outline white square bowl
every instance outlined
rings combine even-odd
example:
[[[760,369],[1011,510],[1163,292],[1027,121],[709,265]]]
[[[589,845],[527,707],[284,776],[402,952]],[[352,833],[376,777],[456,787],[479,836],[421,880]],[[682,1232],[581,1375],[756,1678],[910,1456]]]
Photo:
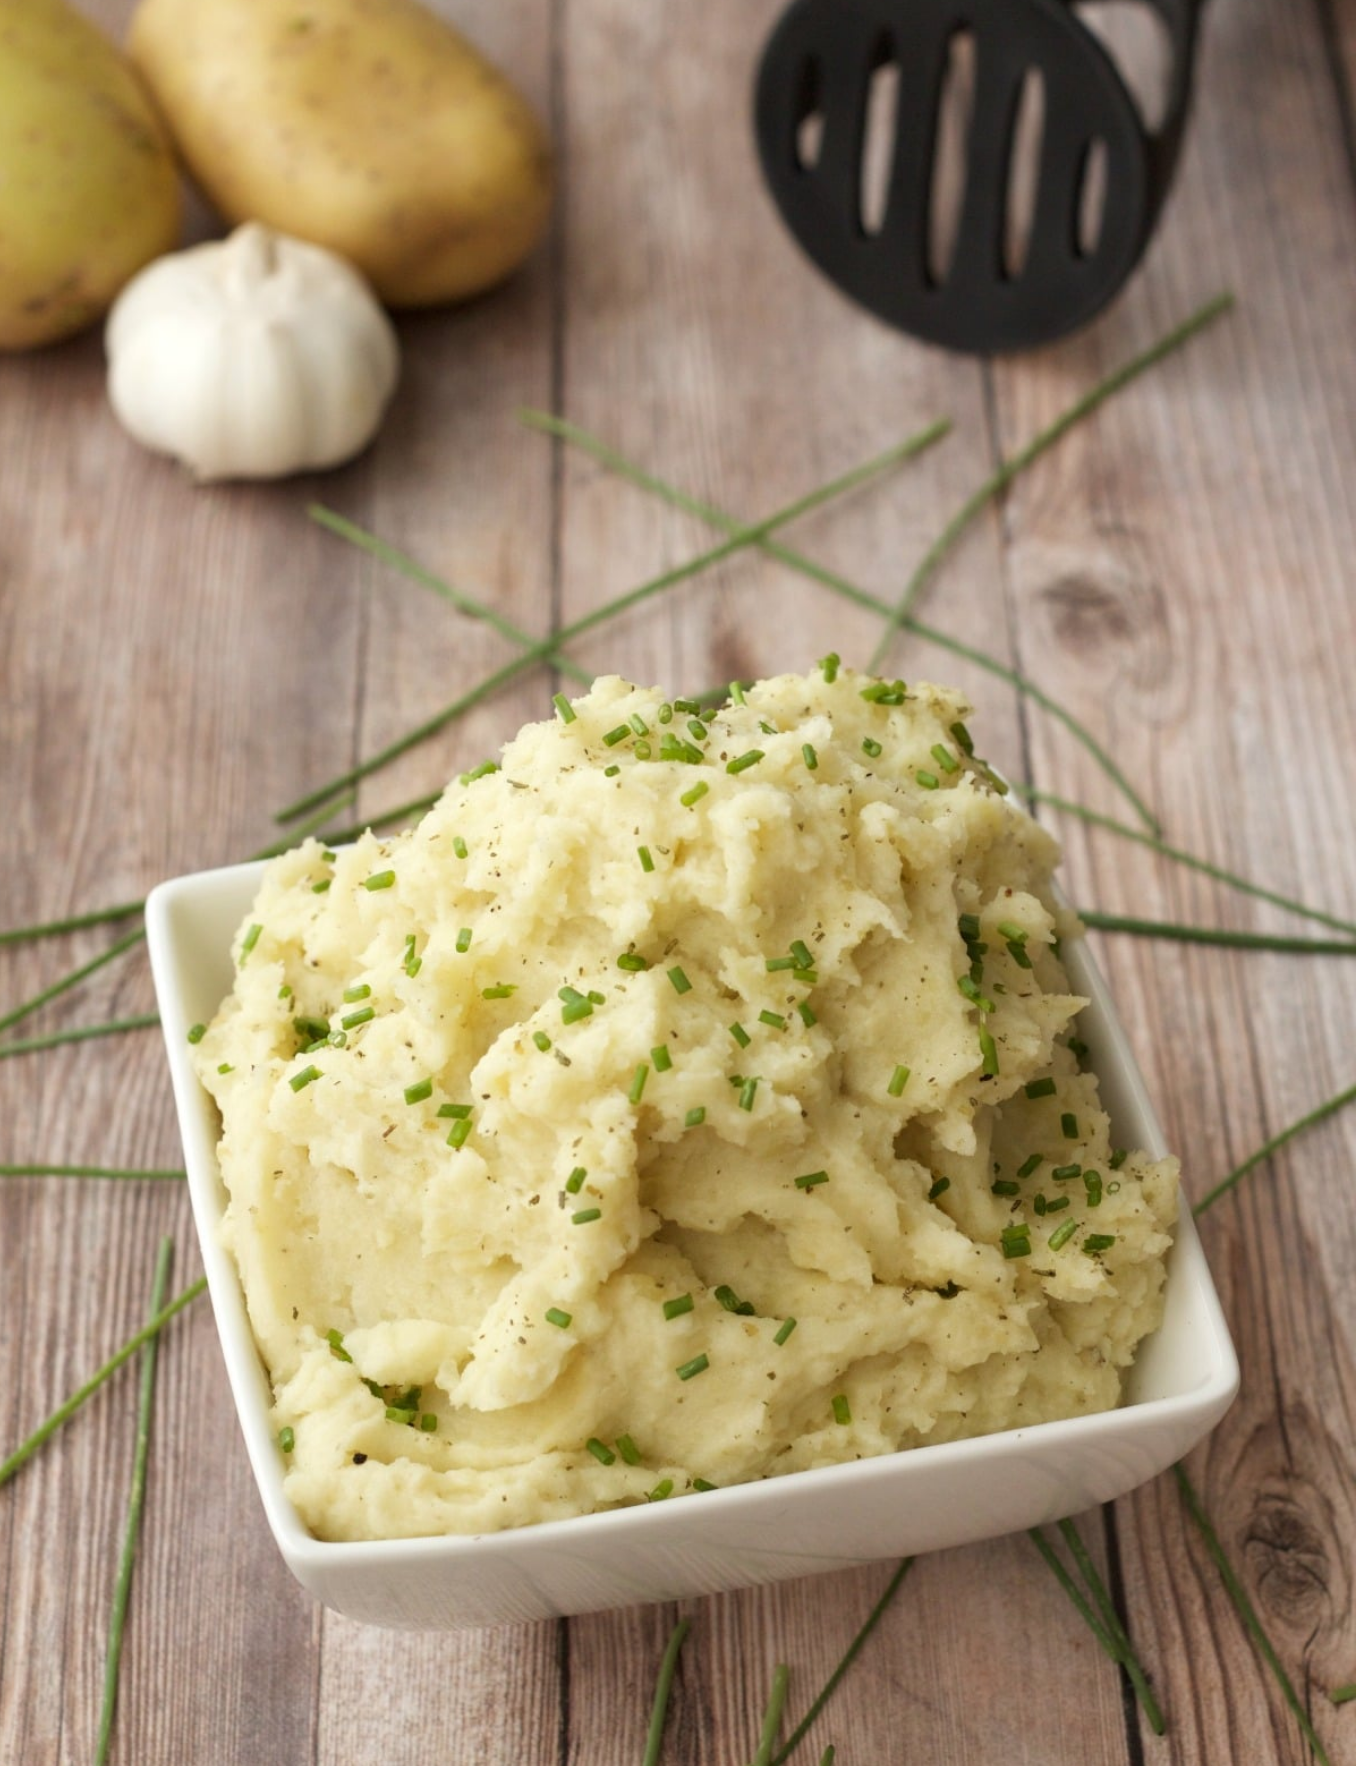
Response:
[[[271,1389],[251,1332],[237,1271],[218,1238],[226,1197],[216,1161],[218,1114],[193,1069],[186,1033],[194,1023],[210,1021],[233,983],[231,940],[256,894],[264,865],[255,863],[185,877],[156,887],[146,905],[149,946],[183,1142],[192,1204],[230,1384],[269,1525],[292,1572],[320,1600],[356,1620],[401,1628],[448,1629],[528,1620],[726,1590],[962,1544],[1049,1522],[1120,1496],[1173,1464],[1216,1424],[1237,1392],[1239,1367],[1190,1213],[1185,1206],[1169,1258],[1164,1323],[1141,1347],[1120,1409],[781,1477],[668,1501],[485,1535],[348,1543],[320,1542],[307,1531],[283,1491],[283,1464],[269,1415]],[[1103,982],[1086,950],[1076,942],[1064,952],[1072,986],[1091,1000],[1079,1023],[1119,1143],[1165,1154],[1162,1132]]]

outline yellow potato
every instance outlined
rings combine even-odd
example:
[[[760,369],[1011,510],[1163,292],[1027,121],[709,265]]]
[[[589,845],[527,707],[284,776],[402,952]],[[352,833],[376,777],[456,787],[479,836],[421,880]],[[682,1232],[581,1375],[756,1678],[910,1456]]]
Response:
[[[364,272],[384,301],[395,306],[429,306],[469,296],[504,278],[529,251],[543,229],[550,201],[549,152],[537,118],[509,83],[455,31],[413,0],[140,0],[128,45],[156,98],[192,174],[225,217],[236,223],[252,219],[339,252]]]
[[[110,42],[60,0],[10,0],[0,7],[0,350],[28,349],[72,334],[96,320],[135,271],[176,244],[180,217],[178,180],[168,142],[132,69]]]

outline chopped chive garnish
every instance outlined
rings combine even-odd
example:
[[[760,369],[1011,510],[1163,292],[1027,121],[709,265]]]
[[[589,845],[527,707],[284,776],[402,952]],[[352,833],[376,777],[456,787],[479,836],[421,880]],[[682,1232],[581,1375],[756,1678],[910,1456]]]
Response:
[[[356,984],[343,990],[342,999],[345,1003],[355,1003],[371,996],[371,987],[367,984]]]
[[[966,912],[961,914],[958,919],[958,930],[963,941],[970,944],[980,940],[982,929],[979,916],[973,913]]]
[[[461,1103],[445,1102],[438,1107],[437,1116],[443,1119],[464,1120],[470,1117],[472,1106],[468,1103]]]
[[[801,752],[804,763],[807,769],[811,771],[817,770],[818,764],[818,759],[816,751],[812,744],[807,743],[802,745]]]
[[[873,738],[869,737],[863,739],[861,746],[863,752],[870,758],[878,758],[882,752],[882,744]]]
[[[344,1347],[342,1333],[335,1328],[331,1328],[325,1334],[332,1355],[341,1362],[352,1363],[352,1357]]]
[[[930,1202],[934,1201],[950,1187],[950,1177],[942,1176],[936,1179],[929,1188],[927,1198]]]
[[[1070,1218],[1064,1222],[1050,1235],[1049,1244],[1049,1249],[1056,1252],[1063,1247],[1073,1235],[1077,1227],[1076,1219]]]
[[[347,1034],[342,1028],[331,1031],[324,1040],[330,1047],[342,1048],[347,1046]]]
[[[590,1437],[585,1444],[587,1451],[604,1466],[610,1466],[615,1463],[617,1455],[596,1437]]]
[[[472,770],[459,776],[459,782],[463,785],[471,784],[486,776],[496,773],[499,769],[497,764],[491,760],[485,760]]]
[[[832,1410],[835,1422],[840,1426],[846,1426],[851,1423],[851,1410],[847,1395],[841,1393],[835,1395],[832,1400]]]
[[[308,1042],[324,1039],[328,1031],[328,1020],[321,1018],[314,1018],[307,1016],[295,1016],[292,1021],[294,1029],[299,1037]],[[375,1015],[370,1007],[368,1011]]]
[[[702,709],[700,703],[694,699],[682,698],[676,698],[672,703],[674,711],[682,714],[694,716],[698,715]]]
[[[234,1067],[231,1063],[223,1062],[218,1064],[217,1071],[219,1075],[225,1075],[234,1071]]]
[[[481,989],[481,998],[488,1000],[506,999],[510,997],[517,991],[517,984],[508,984],[500,983]]]
[[[766,959],[765,968],[768,973],[773,973],[794,970],[797,966],[797,960],[793,954],[774,958]]]
[[[1335,1705],[1340,1705],[1356,1700],[1356,1683],[1350,1683],[1333,1688],[1328,1695],[1331,1703]]]
[[[792,1316],[784,1320],[775,1334],[773,1340],[777,1346],[783,1346],[797,1326],[797,1320]]]
[[[817,1018],[807,1001],[801,1001],[797,1003],[796,1009],[806,1027],[813,1027],[817,1022]]]
[[[741,1048],[747,1048],[751,1040],[750,1036],[741,1024],[737,1020],[728,1026],[729,1033]]]
[[[785,1016],[769,1009],[762,1009],[759,1014],[759,1022],[777,1029],[784,1029],[786,1021]]]
[[[703,1352],[680,1366],[675,1370],[679,1379],[686,1381],[707,1370],[710,1364],[708,1355]]]
[[[408,1106],[426,1100],[431,1096],[433,1088],[432,1078],[426,1078],[404,1089],[404,1100]]]
[[[455,1121],[446,1139],[446,1144],[453,1149],[460,1149],[468,1138],[472,1127],[469,1116]]]
[[[621,1434],[616,1439],[616,1447],[624,1462],[632,1466],[641,1464],[641,1456],[632,1438],[627,1434]]]
[[[680,801],[685,807],[693,807],[703,797],[707,794],[709,787],[705,781],[699,781],[687,791],[681,794]]]
[[[974,756],[974,747],[972,739],[964,723],[959,721],[952,724],[949,728],[950,733],[961,749],[967,756]]]
[[[206,1025],[202,1023],[195,1023],[187,1033],[187,1042],[193,1045],[198,1044],[206,1034]]]
[[[628,1092],[628,1101],[633,1104],[637,1104],[641,1101],[650,1068],[648,1062],[640,1062],[636,1068]]]
[[[1035,1197],[1032,1206],[1037,1216],[1044,1216],[1048,1211],[1048,1203],[1043,1193],[1038,1193]],[[1013,1191],[1018,1187],[1013,1184]],[[1067,1202],[1067,1197],[1063,1199]]]
[[[672,1478],[664,1478],[649,1492],[647,1500],[652,1502],[666,1500],[672,1493],[674,1485]]]
[[[1000,1235],[1001,1248],[1005,1258],[1014,1259],[1031,1255],[1030,1228],[1023,1222],[1003,1229]]]
[[[997,930],[1004,939],[1010,942],[1025,943],[1029,935],[1025,929],[1010,920],[998,921]]]
[[[671,723],[674,713],[673,704],[664,701],[659,708],[657,715],[659,724],[664,725]]]
[[[597,1207],[593,1207],[576,1211],[571,1216],[572,1223],[578,1225],[587,1224],[601,1218],[601,1209]]]
[[[632,713],[628,720],[632,729],[637,736],[643,737],[649,734],[649,727],[639,713]]]
[[[277,997],[281,1000],[290,1000],[293,996],[293,990],[290,984],[284,983],[279,987]]]
[[[664,1318],[670,1321],[693,1311],[695,1306],[695,1301],[693,1296],[690,1292],[664,1302],[662,1307]]]
[[[647,959],[635,952],[624,952],[617,957],[617,967],[623,970],[633,972],[642,972],[650,968]]]
[[[764,750],[752,749],[728,762],[726,768],[727,773],[732,774],[742,773],[760,762],[765,756]]]
[[[653,872],[655,868],[653,859],[647,846],[642,845],[637,848],[637,852],[642,870],[648,873]]]
[[[1017,1174],[1018,1178],[1023,1179],[1033,1174],[1043,1161],[1043,1156],[1037,1153],[1032,1153],[1018,1169]]]
[[[551,1038],[543,1030],[538,1030],[533,1033],[532,1040],[540,1052],[548,1052],[552,1046]]]
[[[798,939],[792,942],[789,949],[797,967],[808,970],[813,968],[814,958],[808,947],[803,941]]]
[[[1054,1078],[1048,1076],[1028,1083],[1024,1088],[1025,1096],[1030,1099],[1037,1099],[1055,1094],[1057,1088]]]
[[[285,1454],[290,1454],[295,1448],[295,1432],[290,1426],[284,1426],[278,1433],[278,1444],[281,1451]]]
[[[991,1193],[997,1196],[1014,1196],[1020,1193],[1020,1187],[1016,1181],[999,1179],[993,1182],[991,1186]]]
[[[687,727],[693,738],[699,742],[707,739],[708,731],[704,723],[695,717],[688,720]]]
[[[828,1182],[829,1178],[827,1171],[821,1170],[815,1172],[798,1176],[794,1180],[794,1185],[804,1191]]]
[[[676,992],[681,995],[689,991],[692,985],[681,966],[667,970],[668,977]]]
[[[1006,944],[1006,948],[1009,954],[1019,967],[1030,970],[1033,966],[1032,961],[1026,950],[1024,943],[1014,940],[1009,940]]]
[[[627,724],[620,724],[602,736],[603,743],[610,747],[615,746],[632,733]]]
[[[438,1416],[434,1413],[426,1412],[419,1415],[418,1426],[421,1431],[430,1433],[438,1431]]]
[[[732,703],[741,705],[745,704],[745,693],[744,684],[736,680],[730,682],[728,688],[728,696]]]
[[[752,1077],[745,1080],[741,1086],[738,1102],[739,1108],[747,1112],[751,1112],[754,1106],[755,1096],[759,1081],[757,1077]]]
[[[457,835],[453,837],[452,845],[455,855],[460,859],[465,859],[468,855],[468,850],[466,842],[462,836]]]
[[[1089,1055],[1089,1046],[1079,1038],[1071,1036],[1067,1042],[1067,1047],[1081,1062]]]
[[[290,1078],[289,1083],[290,1087],[294,1092],[298,1092],[321,1076],[320,1070],[313,1065],[309,1065]]]
[[[378,891],[392,887],[395,881],[395,873],[392,868],[381,872],[374,873],[363,880],[363,887],[370,891]]]
[[[1082,1169],[1080,1164],[1070,1163],[1053,1168],[1051,1176],[1054,1181],[1067,1181],[1080,1176]]]
[[[572,1322],[572,1315],[555,1306],[547,1310],[544,1316],[547,1322],[558,1328],[564,1329],[569,1327]]]
[[[650,1058],[656,1072],[668,1072],[672,1066],[672,1059],[669,1049],[664,1045],[658,1045],[650,1051]]]
[[[1050,1201],[1046,1201],[1043,1210],[1038,1210],[1046,1213],[1062,1211],[1069,1206],[1070,1197],[1066,1194]],[[1042,1201],[1043,1197],[1038,1197],[1037,1202]]]
[[[1117,1171],[1122,1168],[1128,1156],[1128,1149],[1118,1149],[1113,1151],[1108,1162],[1110,1170]]]
[[[958,987],[960,992],[983,1013],[991,1013],[994,1009],[993,1002],[982,993],[971,974],[967,974],[958,978]]]
[[[958,770],[960,764],[944,745],[939,743],[932,746],[930,752],[944,772],[950,773]]]
[[[718,1486],[701,1477],[695,1477],[692,1481],[692,1489],[696,1492],[707,1492],[715,1490]],[[1356,1688],[1352,1688],[1353,1694],[1356,1694]],[[1334,1702],[1342,1702],[1336,1698]]]
[[[581,1189],[587,1177],[587,1169],[582,1167],[575,1167],[567,1179],[565,1185],[567,1192],[577,1194]]]
[[[684,1128],[690,1128],[701,1125],[705,1121],[706,1111],[704,1106],[697,1106],[687,1110],[684,1121]]]
[[[887,1093],[893,1097],[900,1097],[910,1077],[910,1069],[903,1065],[896,1065],[887,1086]]]
[[[253,922],[246,932],[242,941],[240,953],[240,960],[242,964],[255,947],[262,932],[262,924]]]
[[[1088,1234],[1082,1242],[1082,1249],[1087,1253],[1092,1254],[1109,1249],[1116,1243],[1116,1235],[1108,1234]]]
[[[1000,1071],[998,1054],[995,1041],[991,1033],[982,1027],[977,1035],[981,1054],[983,1074],[988,1077],[997,1077]]]
[[[1071,1112],[1064,1112],[1061,1116],[1061,1132],[1065,1138],[1075,1140],[1079,1139],[1079,1128],[1076,1115]]]
[[[825,683],[831,684],[836,680],[841,661],[839,654],[831,652],[819,661]]]
[[[391,1422],[404,1425],[413,1424],[417,1414],[415,1410],[396,1406],[385,1406],[385,1419]]]
[[[558,692],[553,697],[553,704],[562,723],[567,724],[576,721],[577,715],[566,695],[562,692]]]
[[[1094,1171],[1084,1171],[1083,1178],[1086,1190],[1086,1203],[1089,1208],[1099,1207],[1102,1201],[1103,1191],[1102,1180],[1100,1174]]]
[[[754,1316],[755,1308],[751,1302],[741,1300],[735,1291],[725,1283],[713,1289],[713,1296],[724,1310],[742,1316]]]
[[[917,783],[923,788],[929,790],[939,789],[940,782],[935,774],[925,769],[918,769],[915,775]]]

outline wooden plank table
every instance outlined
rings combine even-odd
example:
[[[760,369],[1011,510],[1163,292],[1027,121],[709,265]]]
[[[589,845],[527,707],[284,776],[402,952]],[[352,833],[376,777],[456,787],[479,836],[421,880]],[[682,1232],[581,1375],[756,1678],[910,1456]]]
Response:
[[[270,810],[382,744],[507,658],[506,644],[309,523],[304,506],[319,497],[538,632],[567,621],[712,543],[708,529],[514,420],[522,404],[561,410],[687,491],[747,519],[768,512],[939,414],[955,420],[951,438],[894,478],[800,524],[796,547],[887,598],[964,495],[1080,392],[1224,286],[1238,309],[1063,440],[974,525],[927,592],[927,618],[1019,667],[1089,725],[1159,812],[1169,839],[1278,891],[1356,916],[1356,611],[1356,227],[1352,118],[1356,28],[1338,0],[1218,0],[1207,20],[1197,108],[1178,188],[1143,272],[1097,325],[1063,345],[989,366],[932,352],[863,317],[807,268],[762,196],[749,138],[748,84],[776,3],[639,6],[618,0],[467,0],[448,8],[551,118],[562,180],[551,240],[506,288],[461,310],[402,319],[405,383],[378,444],[350,468],[312,481],[202,489],[125,438],[106,409],[98,336],[0,363],[0,797],[8,848],[3,923],[16,926],[143,895],[158,878],[235,859],[272,838]],[[653,1675],[676,1612],[658,1607],[446,1637],[381,1633],[324,1613],[294,1586],[268,1538],[234,1425],[211,1317],[201,1304],[166,1332],[113,1758],[133,1766],[478,1762],[605,1766],[640,1760]],[[1014,1766],[1297,1762],[1313,1758],[1166,1477],[1082,1523],[1162,1696],[1169,1730],[1157,1739],[1024,1537],[923,1558],[798,1758]],[[1329,1689],[1356,1679],[1356,1114],[1299,1138],[1203,1219],[1205,1242],[1244,1365],[1242,1397],[1189,1469],[1332,1762],[1356,1763],[1356,1705],[1333,1707]],[[1351,983],[1341,961],[1102,936],[1097,946],[1194,1193],[1353,1078]],[[132,1448],[136,1379],[128,1369],[0,1493],[0,1760],[23,1766],[91,1759]],[[179,1284],[198,1272],[185,1194],[170,1183],[7,1179],[0,1188],[0,1453],[21,1439],[141,1322],[157,1238],[174,1233]],[[681,689],[870,653],[880,621],[768,560],[746,555],[588,636],[580,663]],[[772,1665],[791,1664],[795,1710],[817,1689],[888,1579],[887,1566],[692,1603],[664,1759],[727,1766],[751,1754]],[[0,1061],[0,1160],[173,1167],[179,1156],[161,1048],[150,1030]],[[1071,895],[1088,907],[1271,932],[1316,930],[1102,829],[1057,813]],[[908,638],[894,666],[971,690],[986,750],[1011,773],[1116,816],[1125,806],[1067,730],[987,675]],[[432,789],[544,709],[556,680],[538,668],[361,788],[360,815]],[[131,953],[9,1034],[37,1034],[150,1010],[145,958]],[[106,928],[0,951],[0,1001],[20,1002],[110,943]],[[126,0],[88,6],[120,34]]]

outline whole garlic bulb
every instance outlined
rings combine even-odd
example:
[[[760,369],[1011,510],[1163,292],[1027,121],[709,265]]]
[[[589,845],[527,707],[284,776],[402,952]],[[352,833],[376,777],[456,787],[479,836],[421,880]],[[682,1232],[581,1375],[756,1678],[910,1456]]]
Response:
[[[398,377],[399,351],[392,325],[361,275],[340,256],[249,222],[224,241],[200,245],[152,262],[125,287],[111,310],[105,333],[110,400],[118,418],[138,442],[182,460],[200,480],[276,477],[342,462],[360,451],[375,434]]]

